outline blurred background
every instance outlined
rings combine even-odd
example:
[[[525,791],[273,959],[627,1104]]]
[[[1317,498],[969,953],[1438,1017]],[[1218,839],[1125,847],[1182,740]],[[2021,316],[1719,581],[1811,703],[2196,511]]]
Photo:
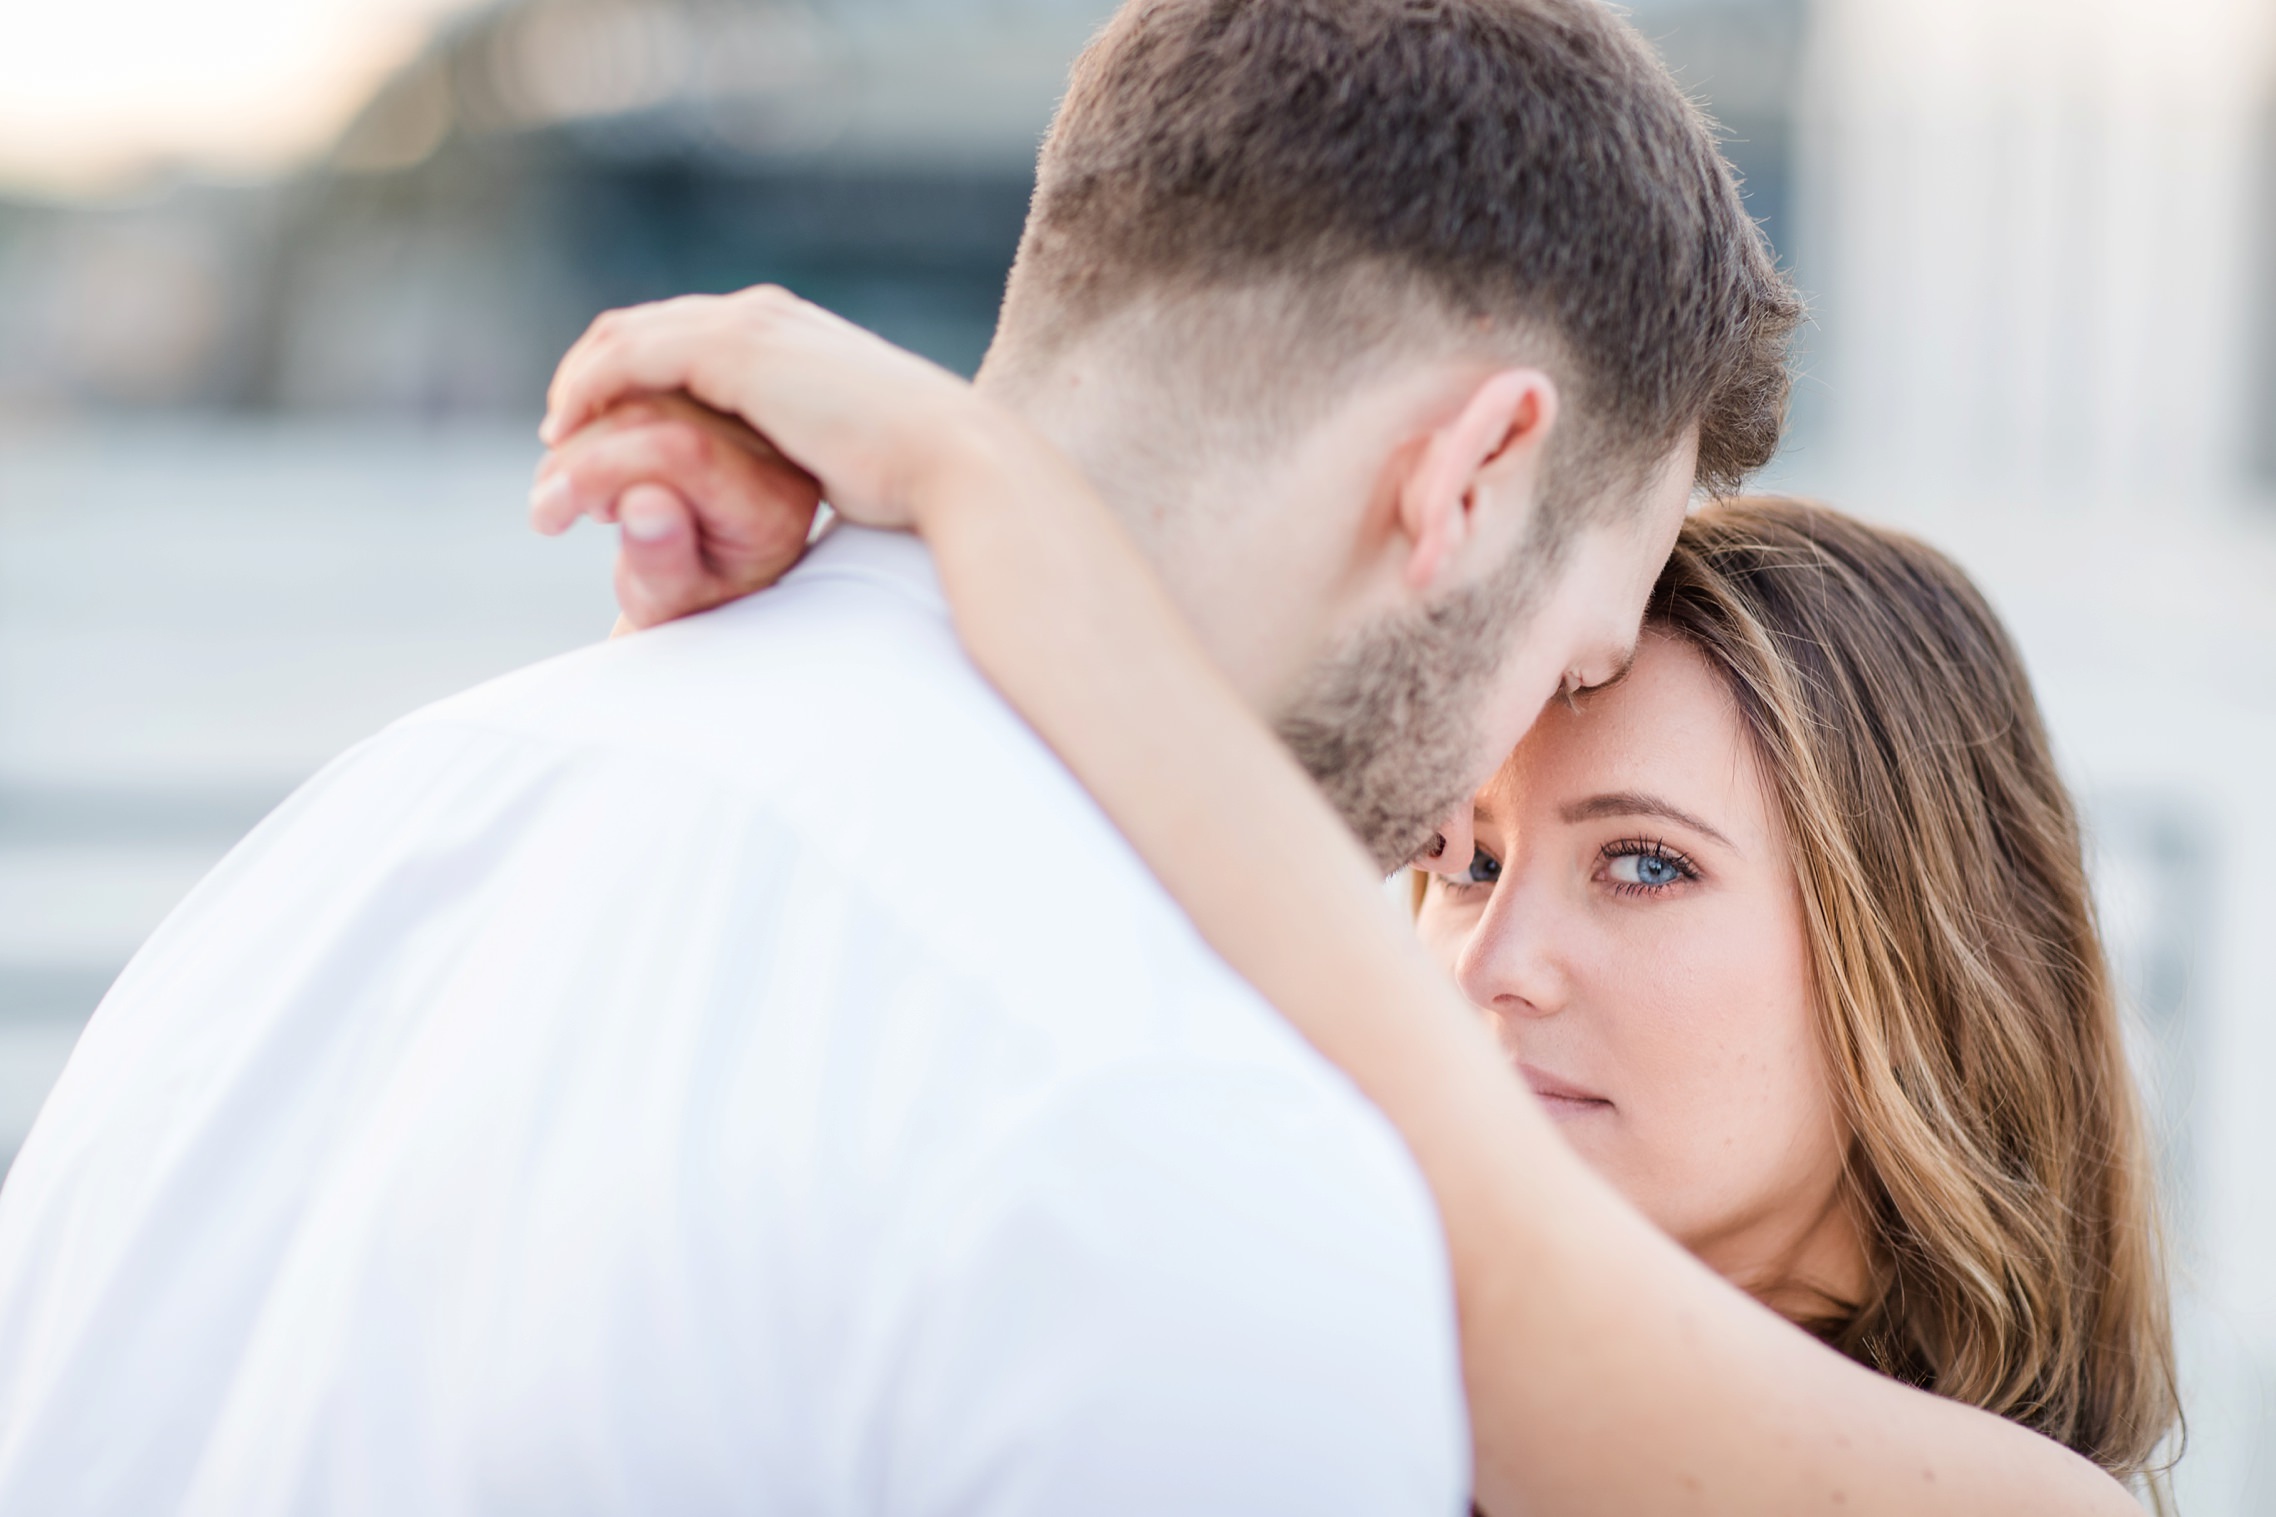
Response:
[[[1024,209],[1034,150],[1071,58],[1110,6],[1095,0],[0,0],[0,1161],[13,1152],[86,1017],[140,938],[249,825],[326,758],[412,706],[606,631],[606,536],[539,541],[520,525],[539,397],[555,357],[599,308],[671,293],[778,280],[955,368],[982,353]],[[2180,1248],[2192,1442],[2177,1483],[2186,1514],[2276,1514],[2276,872],[2276,0],[1639,0],[1632,15],[1724,125],[1752,207],[1814,304],[1793,439],[1768,481],[1925,531],[1973,568],[2018,630],[2091,821],[2098,879],[2157,1107]]]

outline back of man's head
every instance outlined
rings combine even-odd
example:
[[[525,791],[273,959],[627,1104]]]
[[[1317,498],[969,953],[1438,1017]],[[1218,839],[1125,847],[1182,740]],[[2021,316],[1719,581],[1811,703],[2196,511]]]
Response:
[[[1119,323],[1145,330],[1144,357],[1196,427],[1271,430],[1315,414],[1364,370],[1425,346],[1520,354],[1552,371],[1565,394],[1559,468],[1626,473],[1659,460],[1696,425],[1700,481],[1726,487],[1766,461],[1777,445],[1787,387],[1783,353],[1800,309],[1744,210],[1711,130],[1633,29],[1595,0],[1130,0],[1082,56],[1042,153],[1035,196],[989,366],[1000,375],[1043,374],[1060,355]]]

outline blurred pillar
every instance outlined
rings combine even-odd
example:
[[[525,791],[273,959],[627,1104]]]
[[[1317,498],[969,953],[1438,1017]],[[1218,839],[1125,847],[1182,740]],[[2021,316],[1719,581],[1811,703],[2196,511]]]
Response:
[[[2205,501],[2230,494],[2245,476],[2262,291],[2255,267],[2259,148],[2271,69],[2271,6],[2264,0],[1813,0],[1800,104],[1797,273],[1818,311],[1802,403],[1818,466],[1840,479],[1940,493]]]

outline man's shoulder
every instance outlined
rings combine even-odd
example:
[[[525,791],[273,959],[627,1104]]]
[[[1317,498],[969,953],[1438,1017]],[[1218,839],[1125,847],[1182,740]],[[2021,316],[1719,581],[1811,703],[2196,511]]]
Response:
[[[838,941],[849,959],[824,978],[893,995],[922,982],[955,982],[988,1035],[1036,1049],[1039,1096],[1138,1060],[1174,1082],[1177,1068],[1268,1070],[1335,1114],[1367,1116],[1363,1100],[1207,944],[1088,793],[973,667],[958,644],[923,545],[905,537],[841,529],[779,587],[718,611],[537,665],[414,715],[349,764],[348,789],[328,810],[366,815],[365,797],[471,789],[471,823],[509,870],[539,859],[550,876],[509,893],[556,887],[560,870],[578,871],[580,897],[682,903],[672,951],[680,965],[737,961],[757,924],[733,900],[765,901],[809,957]],[[829,1019],[868,1015],[836,1006]]]
[[[798,790],[816,768],[848,789],[892,769],[961,764],[967,756],[987,758],[968,779],[1053,765],[1052,758],[970,663],[958,645],[925,547],[911,537],[839,527],[779,586],[705,614],[573,652],[511,674],[415,713],[400,726],[476,726],[536,743],[716,772],[724,783],[755,791]],[[1004,774],[1005,787],[1019,786],[1026,774]]]
[[[0,1293],[0,1333],[62,1320],[133,1271],[222,1283],[224,1303],[163,1291],[162,1331],[86,1348],[84,1426],[97,1429],[117,1388],[143,1385],[141,1345],[170,1343],[163,1381],[248,1411],[245,1448],[267,1450],[262,1408],[353,1424],[359,1406],[304,1395],[311,1372],[357,1377],[384,1362],[413,1397],[494,1409],[528,1430],[533,1364],[592,1368],[543,1376],[574,1415],[642,1429],[657,1404],[758,1408],[734,1426],[736,1449],[796,1470],[828,1449],[891,1447],[894,1468],[931,1482],[907,1510],[964,1507],[1011,1471],[1049,1512],[1124,1490],[1123,1510],[1248,1510],[1290,1495],[1308,1510],[1447,1510],[1461,1474],[1460,1402],[1442,1247],[1423,1181],[1381,1115],[1214,955],[1087,796],[963,658],[911,545],[853,538],[776,591],[708,617],[553,661],[420,713],[328,769],[266,823],[161,928],[97,1014],[12,1177],[0,1221],[0,1284],[37,1272],[40,1287]],[[666,1345],[660,1375],[616,1356],[624,1343]],[[221,1230],[180,1221],[215,1214],[266,1220]],[[366,1249],[344,1289],[339,1249]],[[314,1324],[287,1342],[263,1322]],[[113,1197],[90,1229],[85,1196]]]
[[[1113,980],[1112,1001],[1170,1008],[1215,1007],[1172,1020],[1270,1023],[1266,1042],[1298,1042],[1209,950],[1086,791],[969,662],[956,639],[924,548],[912,538],[840,528],[781,586],[708,614],[550,660],[428,708],[397,725],[365,761],[412,771],[488,760],[456,757],[463,743],[515,749],[523,785],[563,785],[576,796],[574,814],[538,807],[529,826],[598,829],[617,810],[740,838],[738,868],[778,870],[782,852],[859,891],[876,932],[888,918],[962,974],[976,974],[1044,1016],[1055,995],[1067,1020],[1085,1020],[1064,1003],[1086,971]],[[676,868],[659,848],[640,867]]]

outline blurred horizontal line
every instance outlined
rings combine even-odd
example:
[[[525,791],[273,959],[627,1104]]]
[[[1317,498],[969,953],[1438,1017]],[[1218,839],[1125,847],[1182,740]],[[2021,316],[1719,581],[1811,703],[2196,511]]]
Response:
[[[151,788],[0,785],[0,846],[13,843],[226,843],[244,835],[289,793],[289,786]]]
[[[109,969],[63,968],[0,968],[0,1026],[40,1021],[84,1021],[93,1012],[124,964]]]

